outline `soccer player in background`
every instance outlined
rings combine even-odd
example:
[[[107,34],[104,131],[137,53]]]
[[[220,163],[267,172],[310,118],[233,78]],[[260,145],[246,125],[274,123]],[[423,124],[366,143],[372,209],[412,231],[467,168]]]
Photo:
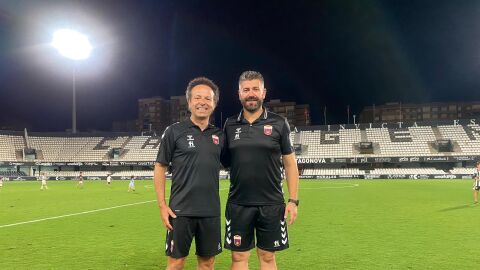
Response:
[[[478,195],[480,188],[480,161],[477,161],[476,166],[476,170],[473,176],[474,181],[473,186],[474,204],[477,204],[478,202]]]
[[[40,188],[41,190],[45,189],[46,190],[48,189],[47,182],[47,178],[44,172],[42,172],[39,178],[40,178],[41,182],[41,188]]]
[[[255,247],[255,237],[258,256],[261,270],[276,269],[275,252],[289,248],[286,219],[289,215],[289,224],[293,224],[297,216],[298,196],[298,169],[289,137],[290,129],[288,122],[284,117],[268,111],[262,106],[266,93],[263,76],[259,72],[247,71],[242,73],[239,79],[239,87],[238,94],[243,107],[238,116],[228,118],[225,123],[224,130],[228,147],[228,158],[230,165],[231,184],[225,213],[226,219],[225,248],[232,250],[232,270],[247,269],[251,249]],[[285,205],[282,187],[282,161],[285,171],[289,194],[289,201]]]
[[[83,176],[83,172],[80,172],[78,178],[77,188],[82,188],[83,190],[83,183],[84,185],[83,179],[84,181]]]
[[[111,183],[111,173],[108,173],[107,175],[106,182],[107,180],[107,185],[110,185]]]
[[[4,188],[3,187],[3,181],[4,177],[2,176],[0,176],[0,189]]]
[[[135,191],[135,178],[133,174],[130,179],[129,185],[128,188],[128,192]]]
[[[222,251],[221,242],[221,233],[219,183],[220,161],[224,139],[222,131],[209,123],[211,115],[216,107],[219,97],[218,87],[210,80],[203,77],[198,77],[189,82],[186,92],[188,107],[191,114],[189,119],[169,126],[163,133],[154,171],[154,182],[162,220],[167,230],[166,244],[167,270],[178,269],[183,269],[193,239],[195,237],[197,261],[197,269],[214,269],[215,256]],[[167,170],[171,165],[172,175],[172,180],[169,204],[167,205],[165,198],[165,186]]]

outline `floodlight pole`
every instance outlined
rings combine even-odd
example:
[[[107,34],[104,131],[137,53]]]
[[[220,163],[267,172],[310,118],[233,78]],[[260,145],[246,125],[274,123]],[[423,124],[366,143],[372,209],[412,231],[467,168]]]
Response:
[[[87,59],[90,55],[92,47],[87,37],[75,31],[68,29],[62,29],[55,32],[53,36],[52,44],[54,48],[58,50],[60,54],[73,61],[82,60]],[[76,66],[74,61],[72,64],[72,132],[73,134],[77,133],[76,104]]]
[[[72,109],[72,133],[75,134],[77,133],[76,113],[76,72],[75,65],[73,65],[72,72],[72,90],[73,94]]]

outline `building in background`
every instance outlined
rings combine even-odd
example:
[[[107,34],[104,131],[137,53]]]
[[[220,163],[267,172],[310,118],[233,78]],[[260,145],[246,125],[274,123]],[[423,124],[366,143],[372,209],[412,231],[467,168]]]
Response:
[[[183,121],[189,118],[190,117],[190,113],[188,109],[188,105],[185,94],[181,96],[174,96],[170,97],[171,105],[171,111],[172,123]]]
[[[162,133],[166,127],[176,122],[184,121],[190,117],[190,113],[188,110],[188,104],[185,96],[173,96],[168,99],[161,97],[144,98],[138,100],[138,110],[137,131],[153,131],[158,133]],[[311,126],[310,113],[310,108],[308,104],[297,104],[294,102],[283,102],[278,99],[274,99],[264,104],[269,110],[287,118],[287,119],[292,129],[297,126]],[[221,112],[215,112],[210,116],[210,121],[213,125],[215,122],[215,115],[216,113],[221,115]],[[117,126],[124,127],[121,125],[127,125],[127,123],[118,123]],[[222,121],[225,119],[219,119]]]
[[[171,113],[172,107],[172,101],[162,98],[164,97],[157,97],[138,99],[138,127],[139,131],[150,131],[163,132],[164,129],[172,123],[172,117]]]
[[[112,131],[115,132],[135,132],[139,130],[138,127],[138,121],[136,118],[135,120],[119,121],[114,121],[112,124]]]
[[[473,102],[439,102],[415,104],[409,103],[406,104],[397,102],[393,103],[387,103],[383,105],[375,105],[364,107],[360,114],[360,123],[393,122],[406,121],[404,122],[423,121],[450,120],[474,118],[480,117],[480,101],[475,101]]]
[[[190,113],[188,109],[188,105],[185,95],[180,96],[173,96],[168,99],[161,97],[144,98],[138,100],[138,110],[137,131],[152,131],[162,134],[165,128],[174,123],[186,120],[190,117]],[[213,113],[210,118],[210,123],[215,123],[215,118]]]
[[[298,126],[311,126],[310,113],[310,108],[308,104],[296,104],[296,102],[283,102],[279,99],[273,99],[265,103],[265,107],[269,110],[282,116],[287,118],[291,128]]]

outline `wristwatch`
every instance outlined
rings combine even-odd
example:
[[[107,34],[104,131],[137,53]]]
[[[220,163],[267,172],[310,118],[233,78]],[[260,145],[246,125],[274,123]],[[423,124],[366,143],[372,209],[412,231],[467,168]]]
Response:
[[[288,199],[289,204],[290,202],[295,204],[297,207],[299,204],[299,200],[292,199]]]

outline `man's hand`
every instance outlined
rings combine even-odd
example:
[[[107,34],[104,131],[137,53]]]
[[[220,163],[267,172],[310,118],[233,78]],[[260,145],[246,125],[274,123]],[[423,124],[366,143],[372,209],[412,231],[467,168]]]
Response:
[[[289,202],[288,202],[286,206],[285,211],[284,217],[286,220],[288,216],[290,217],[289,220],[288,224],[291,225],[294,223],[297,217],[297,206],[295,203]]]
[[[166,205],[162,206],[160,206],[161,218],[165,226],[169,231],[173,230],[173,228],[170,223],[169,219],[170,217],[175,218],[177,217],[173,211],[172,212],[171,208]]]

